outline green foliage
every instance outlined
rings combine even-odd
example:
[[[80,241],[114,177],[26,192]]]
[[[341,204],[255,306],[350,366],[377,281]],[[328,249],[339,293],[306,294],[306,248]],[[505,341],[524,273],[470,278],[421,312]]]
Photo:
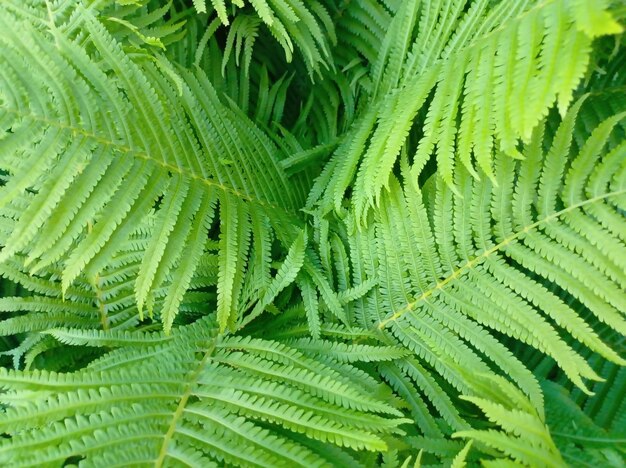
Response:
[[[338,2],[286,0],[98,0],[6,0],[0,10],[0,428],[0,463],[4,466],[500,466],[622,466],[626,461],[626,217],[626,49],[622,32],[626,9],[609,1],[355,0]]]
[[[5,413],[2,430],[13,437],[0,448],[2,464],[58,463],[77,453],[88,458],[90,464],[102,465],[124,453],[124,464],[139,465],[204,464],[209,458],[221,463],[270,466],[283,465],[329,465],[325,444],[361,450],[385,450],[384,436],[398,432],[401,413],[390,404],[390,392],[380,383],[349,365],[333,361],[334,367],[307,357],[295,349],[277,342],[246,337],[221,337],[211,320],[202,319],[195,324],[182,327],[169,337],[163,334],[138,335],[134,347],[128,344],[129,335],[109,331],[90,335],[69,330],[51,334],[65,342],[115,348],[79,371],[61,374],[40,370],[27,372],[4,371],[0,377],[4,403],[20,402]],[[319,443],[308,446],[300,441],[299,433]],[[73,332],[81,338],[68,338]]]

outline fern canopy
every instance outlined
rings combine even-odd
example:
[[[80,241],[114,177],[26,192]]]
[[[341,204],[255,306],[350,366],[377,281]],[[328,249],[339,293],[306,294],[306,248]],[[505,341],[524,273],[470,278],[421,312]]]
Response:
[[[595,0],[432,0],[428,1],[170,0],[6,0],[0,10],[0,439],[0,464],[8,466],[452,466],[623,466],[626,461],[626,293],[626,49],[622,32],[626,10],[615,2]]]

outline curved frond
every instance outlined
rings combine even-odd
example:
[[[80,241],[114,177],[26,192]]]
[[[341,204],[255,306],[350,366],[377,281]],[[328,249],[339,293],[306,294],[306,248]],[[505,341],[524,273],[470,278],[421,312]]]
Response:
[[[321,442],[320,451],[327,444],[357,449],[380,450],[385,448],[384,434],[396,432],[400,413],[387,402],[352,384],[349,374],[340,374],[293,349],[273,341],[219,337],[215,323],[204,321],[179,329],[168,338],[161,334],[160,341],[148,340],[110,352],[82,370],[71,373],[1,371],[0,382],[5,391],[0,397],[9,407],[0,419],[1,430],[12,435],[0,445],[0,459],[17,467],[34,463],[55,464],[74,456],[81,456],[90,464],[101,464],[113,453],[124,453],[128,464],[170,465],[179,462],[205,466],[212,462],[248,466],[309,466],[328,465],[313,449],[299,442],[298,433]],[[108,332],[101,337],[118,343],[125,336]],[[142,450],[134,450],[140,440]],[[28,400],[19,401],[27,393]]]
[[[27,271],[34,273],[59,264],[65,294],[83,272],[93,282],[135,228],[154,209],[157,214],[135,282],[135,293],[140,313],[145,305],[152,312],[155,291],[170,282],[162,313],[165,328],[169,330],[202,255],[218,204],[224,243],[220,244],[218,294],[219,312],[236,318],[238,292],[248,256],[250,235],[267,238],[267,230],[276,230],[276,237],[290,246],[302,224],[294,211],[301,203],[277,160],[278,148],[252,123],[220,103],[204,74],[181,71],[178,83],[174,83],[151,62],[127,55],[89,10],[78,6],[65,24],[53,30],[39,29],[4,10],[0,20],[7,33],[2,37],[3,57],[10,65],[3,67],[0,85],[0,114],[4,132],[3,166],[11,175],[0,194],[2,206],[10,208],[16,197],[26,191],[35,192],[5,240],[0,257],[5,262],[24,254]],[[89,44],[84,44],[82,33],[88,34]]]
[[[417,180],[433,153],[437,161],[439,176],[454,190],[461,193],[454,179],[459,163],[476,178],[479,170],[495,183],[494,155],[501,151],[513,157],[520,157],[518,141],[529,142],[534,129],[555,102],[563,115],[588,65],[592,38],[604,34],[612,34],[622,29],[606,11],[598,12],[607,21],[595,21],[590,28],[582,10],[599,8],[594,2],[574,2],[555,0],[539,3],[523,1],[505,2],[492,5],[488,2],[443,1],[439,2],[404,2],[387,32],[379,57],[372,67],[373,101],[354,124],[324,170],[328,177],[320,177],[308,203],[326,212],[340,209],[344,193],[353,185],[353,207],[358,220],[365,221],[370,208],[377,206],[383,189],[389,189],[391,173],[403,150],[408,152],[411,178]],[[424,121],[415,126],[423,114]],[[415,39],[407,33],[414,30]]]
[[[415,385],[407,376],[432,375],[431,380],[444,381],[488,413],[495,403],[474,375],[504,374],[513,381],[528,401],[525,409],[546,434],[542,390],[530,370],[509,350],[503,336],[522,342],[551,357],[580,390],[590,393],[589,380],[601,380],[579,349],[588,349],[617,364],[624,365],[624,356],[602,339],[600,323],[620,335],[626,334],[626,321],[622,313],[626,304],[622,241],[617,233],[626,229],[623,213],[624,186],[623,143],[605,149],[613,128],[626,116],[621,113],[603,120],[580,146],[571,144],[579,101],[564,119],[544,153],[543,131],[539,128],[523,151],[524,160],[515,160],[500,152],[495,161],[496,186],[488,178],[478,181],[466,171],[457,171],[456,185],[463,197],[457,196],[439,176],[421,190],[409,181],[402,187],[394,180],[388,195],[383,196],[376,215],[367,228],[356,229],[350,215],[345,219],[354,236],[351,258],[360,265],[377,265],[364,271],[366,276],[377,276],[378,285],[365,302],[357,304],[356,322],[362,327],[377,327],[393,342],[412,350],[424,368],[411,374],[406,366],[382,366],[381,373],[411,405],[412,413],[427,436],[436,437],[438,432],[424,407],[424,396],[454,428],[467,424],[446,407],[438,391],[427,390],[426,382]],[[529,438],[518,434],[519,440],[504,451],[511,457],[531,464],[540,462],[517,451]],[[493,447],[513,443],[506,434],[488,432],[481,441]],[[551,445],[543,457],[557,450]],[[508,415],[509,422],[521,416]]]

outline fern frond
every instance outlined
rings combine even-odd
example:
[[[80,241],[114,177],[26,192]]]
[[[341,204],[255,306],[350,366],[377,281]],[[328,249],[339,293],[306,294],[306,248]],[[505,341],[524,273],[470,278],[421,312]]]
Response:
[[[0,458],[16,466],[25,466],[31,463],[58,463],[72,456],[84,457],[90,463],[99,464],[112,453],[124,453],[128,464],[148,463],[158,466],[194,459],[193,465],[224,462],[246,466],[250,464],[269,466],[280,464],[311,466],[320,463],[314,451],[299,442],[295,434],[300,433],[327,444],[372,450],[385,448],[382,432],[395,431],[402,419],[384,414],[398,414],[397,410],[355,387],[348,387],[349,376],[336,374],[295,350],[271,341],[218,337],[216,323],[204,320],[200,323],[178,329],[170,336],[122,347],[102,357],[84,370],[68,373],[1,371],[0,384],[5,390],[2,398],[10,407],[0,420],[0,426],[12,436],[0,445]],[[31,391],[29,399],[19,404],[12,396]],[[137,440],[142,440],[142,450],[133,450]],[[270,432],[272,427],[283,427],[286,431]]]
[[[239,51],[245,42],[245,63],[249,63],[257,33],[258,26],[262,23],[281,46],[288,62],[292,60],[295,44],[310,72],[320,71],[319,66],[331,67],[330,54],[330,38],[334,37],[334,27],[326,7],[319,1],[304,3],[299,1],[269,0],[250,0],[248,5],[243,1],[211,0],[208,6],[206,0],[194,1],[194,7],[197,13],[206,13],[217,16],[221,24],[228,27],[228,38],[225,49],[224,60],[229,60],[233,45]],[[238,51],[234,58],[238,60]]]
[[[597,370],[591,368],[581,351],[588,349],[621,366],[625,358],[602,338],[597,320],[619,335],[625,333],[624,308],[623,242],[613,233],[625,230],[621,203],[623,192],[623,143],[604,149],[615,126],[625,115],[620,113],[601,122],[580,147],[571,145],[580,100],[564,119],[551,142],[544,143],[542,130],[535,131],[531,143],[523,149],[524,160],[515,160],[500,152],[495,161],[496,186],[487,177],[478,182],[466,171],[457,172],[457,187],[463,198],[456,195],[439,176],[420,190],[409,180],[404,187],[394,180],[368,227],[357,229],[350,215],[345,220],[352,238],[350,255],[356,268],[366,268],[361,278],[376,277],[378,286],[367,295],[368,301],[354,304],[364,326],[377,326],[392,342],[410,349],[420,361],[418,370],[408,373],[408,364],[380,366],[382,375],[411,405],[411,412],[427,436],[438,437],[438,433],[421,399],[427,398],[453,428],[469,424],[458,412],[459,403],[446,403],[436,385],[426,383],[445,381],[488,413],[494,411],[499,422],[508,421],[501,432],[485,432],[481,441],[492,447],[506,446],[506,454],[532,464],[557,452],[555,447],[543,444],[544,453],[537,460],[523,450],[531,435],[506,435],[515,428],[521,414],[501,414],[482,384],[477,387],[474,372],[491,376],[499,372],[511,378],[523,393],[523,411],[531,415],[534,429],[548,438],[543,415],[543,395],[536,378],[506,346],[501,337],[507,336],[548,355],[583,392],[591,392],[585,380],[601,380]],[[593,217],[591,207],[600,207],[613,215],[610,222]]]
[[[448,318],[434,322],[427,318],[426,311],[448,306],[480,323],[522,340],[550,354],[579,386],[585,388],[579,377],[598,378],[585,362],[570,349],[561,348],[565,343],[556,337],[554,328],[538,315],[535,308],[546,311],[556,323],[582,343],[614,362],[623,363],[623,359],[601,341],[591,327],[545,286],[528,277],[527,271],[531,271],[577,298],[603,322],[623,334],[625,323],[617,311],[623,308],[623,274],[619,273],[621,245],[606,228],[585,214],[587,205],[603,205],[618,210],[621,191],[620,179],[607,179],[623,150],[620,146],[606,154],[600,163],[593,157],[604,145],[612,128],[624,115],[617,115],[600,124],[571,162],[569,172],[564,175],[559,164],[567,154],[578,104],[565,119],[555,137],[548,155],[541,161],[540,132],[528,148],[523,163],[516,163],[502,155],[496,161],[500,183],[497,188],[487,181],[475,182],[466,175],[460,178],[465,199],[454,198],[442,183],[438,184],[434,209],[434,236],[430,233],[430,221],[421,214],[413,215],[413,232],[426,232],[431,246],[428,250],[416,251],[402,239],[399,243],[414,257],[433,265],[429,280],[404,291],[398,288],[403,282],[401,272],[383,271],[389,285],[384,293],[395,312],[379,324],[381,328],[399,326],[399,321],[408,320],[397,331],[403,337],[411,329],[410,324],[426,320],[433,325],[440,321],[445,327],[469,332],[469,324],[455,325],[448,308]],[[413,206],[421,211],[420,193],[409,187],[412,202],[393,202],[394,220],[383,217],[391,205],[383,206],[378,227],[382,235],[392,235],[386,226],[394,226],[410,215]],[[605,252],[602,268],[587,254],[601,245],[617,254],[609,258]],[[592,287],[583,284],[580,273],[594,270]],[[415,300],[405,301],[412,290],[419,293]],[[477,346],[481,332],[472,338],[472,345]],[[596,177],[603,178],[601,183],[589,185]],[[452,238],[445,225],[455,227]],[[397,265],[405,264],[408,272],[412,265],[404,260]],[[390,247],[383,247],[386,255],[391,255]],[[536,202],[533,196],[537,186],[539,191]],[[513,186],[515,173],[519,176]],[[496,223],[490,226],[489,218]]]
[[[129,57],[90,12],[78,5],[67,23],[54,30],[56,44],[50,44],[46,28],[38,29],[5,11],[0,20],[8,33],[2,37],[4,56],[12,65],[2,71],[0,112],[6,129],[14,128],[3,136],[6,142],[16,141],[16,147],[3,152],[3,165],[12,175],[0,191],[4,206],[10,207],[16,196],[27,190],[36,191],[5,240],[1,258],[5,262],[19,254],[26,255],[29,272],[38,272],[60,262],[64,293],[83,272],[93,283],[123,242],[154,208],[158,213],[134,287],[140,314],[145,304],[152,313],[155,291],[169,283],[161,316],[168,331],[198,266],[217,204],[222,215],[218,295],[220,317],[238,316],[237,298],[247,261],[250,233],[266,238],[268,230],[276,230],[276,237],[289,245],[296,239],[301,222],[293,211],[302,204],[277,161],[278,150],[264,134],[249,121],[222,105],[203,73],[181,72],[175,85],[168,77],[177,73],[173,67],[166,76],[152,63]],[[75,41],[70,36],[77,29],[88,34],[93,55],[89,56],[79,35]],[[107,104],[99,107],[93,103],[101,96],[106,96]],[[47,178],[49,167],[58,159],[57,169]],[[75,90],[71,99],[60,98],[69,89]],[[28,83],[28,91],[20,83]]]
[[[469,438],[502,452],[517,462],[529,466],[561,467],[565,465],[540,415],[527,409],[533,405],[517,406],[515,399],[523,401],[525,397],[514,385],[502,378],[486,377],[486,385],[494,385],[502,389],[506,395],[513,395],[517,393],[513,401],[495,402],[480,398],[472,397],[462,397],[478,406],[486,415],[490,421],[502,427],[502,432],[491,429],[481,430],[459,431],[452,436]]]
[[[602,419],[592,413],[588,414],[584,413],[564,388],[552,382],[544,382],[546,397],[547,420],[556,443],[567,462],[573,465],[590,466],[598,464],[604,466],[618,466],[626,460],[626,453],[623,449],[626,438],[621,426],[615,426],[610,433],[611,424],[603,425],[597,423]],[[620,377],[604,384],[610,391],[605,395],[592,397],[589,401],[598,401],[602,398],[608,408],[612,409],[612,417],[624,419],[625,407],[619,405],[623,392],[624,373],[622,368],[618,373]]]
[[[169,337],[164,337],[157,333],[147,333],[133,332],[118,330],[94,330],[90,329],[86,330],[76,329],[59,328],[46,330],[44,333],[50,335],[62,343],[74,346],[84,345],[88,346],[114,348],[135,345],[145,346],[149,343],[158,343],[169,340]]]
[[[556,100],[561,114],[565,112],[588,64],[593,36],[616,33],[616,24],[607,11],[599,10],[597,15],[606,16],[608,21],[595,23],[593,31],[585,26],[580,12],[586,8],[599,8],[594,2],[569,2],[556,0],[548,2],[508,2],[492,5],[487,2],[426,2],[406,2],[392,23],[372,73],[375,88],[374,101],[355,123],[325,169],[330,178],[320,178],[309,205],[318,205],[322,212],[339,211],[344,193],[354,183],[353,205],[358,221],[365,221],[370,208],[377,206],[383,189],[388,189],[392,170],[403,148],[408,144],[412,179],[417,179],[434,153],[440,176],[454,191],[458,189],[453,177],[459,162],[475,177],[479,169],[496,184],[493,163],[498,150],[519,158],[518,141],[529,142],[533,130]],[[418,116],[425,113],[425,119],[414,139],[409,138]],[[415,30],[416,37],[407,52],[407,31]]]
[[[384,361],[397,359],[406,355],[406,351],[398,348],[367,345],[349,345],[339,342],[331,342],[323,340],[299,339],[288,343],[306,354],[318,355],[319,357],[328,356],[341,362],[363,362]]]

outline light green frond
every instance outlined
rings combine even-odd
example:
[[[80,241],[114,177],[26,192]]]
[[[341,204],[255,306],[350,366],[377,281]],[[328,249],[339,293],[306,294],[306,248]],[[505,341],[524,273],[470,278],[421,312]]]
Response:
[[[338,208],[345,191],[353,185],[355,194],[352,201],[358,219],[364,222],[369,209],[377,206],[383,189],[388,189],[393,168],[405,143],[411,156],[411,178],[416,180],[433,154],[436,158],[441,177],[454,191],[459,190],[453,176],[459,162],[476,178],[479,170],[497,184],[493,165],[495,155],[500,151],[519,158],[518,141],[529,142],[533,130],[556,101],[563,115],[588,65],[592,38],[599,35],[616,33],[616,25],[609,12],[593,2],[554,1],[539,3],[520,1],[491,5],[486,1],[472,2],[467,9],[464,2],[424,2],[414,12],[409,1],[396,14],[395,23],[401,24],[404,18],[413,18],[403,27],[391,26],[381,46],[381,59],[372,68],[372,81],[385,92],[371,98],[375,102],[352,127],[325,169],[336,173],[329,180],[319,179],[319,195],[309,203],[319,205],[323,212]],[[597,23],[593,33],[579,12],[590,7],[607,21]],[[384,68],[378,63],[386,63],[390,43],[405,53],[401,62],[394,58]],[[409,53],[405,47],[407,31],[415,28],[416,36]],[[425,111],[425,117],[412,140],[410,135],[416,121]],[[398,63],[402,64],[403,76],[398,80]],[[397,76],[387,84],[389,76]]]
[[[339,342],[331,342],[324,340],[299,339],[288,343],[305,353],[321,356],[325,355],[341,362],[361,362],[384,361],[397,359],[406,356],[406,352],[398,348],[367,345],[349,345]]]
[[[518,227],[497,228],[498,236],[493,240],[489,225],[482,222],[490,219],[492,210],[498,220],[506,220],[510,215],[502,214],[511,209],[494,202],[505,203],[511,199],[499,191],[511,191],[505,178],[500,177],[501,184],[494,188],[489,182],[477,183],[466,177],[466,183],[474,186],[474,195],[488,189],[483,196],[492,197],[492,207],[485,206],[480,198],[474,198],[469,206],[475,207],[476,214],[462,213],[451,224],[459,229],[454,239],[464,249],[450,258],[451,271],[442,279],[433,276],[434,285],[426,290],[418,289],[414,292],[416,299],[406,301],[406,305],[390,303],[396,312],[381,323],[382,327],[402,317],[410,321],[419,317],[420,323],[432,323],[423,313],[438,304],[446,296],[450,297],[444,303],[457,305],[459,311],[483,324],[525,341],[552,355],[575,381],[582,385],[577,374],[589,378],[598,377],[573,350],[557,349],[566,343],[558,339],[554,329],[531,309],[532,303],[550,314],[554,320],[582,342],[616,362],[622,362],[622,358],[600,341],[594,331],[568,307],[554,295],[513,266],[499,259],[500,255],[510,256],[522,265],[554,282],[560,287],[583,300],[587,298],[591,309],[618,330],[623,330],[623,321],[613,312],[615,307],[620,308],[624,298],[614,282],[623,278],[616,270],[614,276],[610,270],[599,271],[593,266],[596,260],[586,255],[589,232],[602,237],[604,245],[614,245],[619,252],[619,242],[603,229],[596,226],[590,218],[584,218],[587,226],[582,235],[570,230],[571,241],[566,237],[543,234],[563,230],[569,213],[575,213],[586,204],[610,204],[613,197],[619,194],[611,191],[592,199],[572,198],[568,193],[568,177],[562,186],[553,180],[551,157],[547,157],[544,168],[545,179],[554,186],[552,200],[559,194],[560,211],[551,210],[526,225],[520,219]],[[622,118],[618,116],[602,124],[590,137],[578,156],[573,157],[571,172],[580,167],[589,153],[584,149],[598,140],[598,132]],[[573,266],[580,271],[594,270],[591,288],[583,284]],[[494,322],[496,310],[507,311],[497,319],[501,324]],[[396,290],[401,283],[402,275],[392,282]],[[456,328],[466,334],[470,328],[467,324]],[[447,250],[454,249],[452,243],[446,248],[442,237],[439,244]],[[474,236],[466,239],[470,225],[474,230]],[[470,340],[476,346],[480,342],[478,334]],[[547,198],[540,193],[537,203],[541,204]],[[534,261],[541,261],[542,268],[532,266]],[[525,163],[517,163],[518,170],[523,171]],[[392,224],[381,217],[382,226]],[[581,173],[578,180],[585,179],[588,174]],[[445,186],[440,185],[441,194],[446,192]],[[598,142],[596,151],[600,150],[603,142]],[[444,321],[449,328],[452,324],[448,320]],[[566,149],[561,149],[558,154],[562,155]],[[596,280],[601,277],[605,274],[605,280]],[[474,309],[471,302],[481,309]],[[564,127],[570,125],[567,118]]]
[[[307,240],[306,232],[302,231],[290,248],[284,261],[276,272],[276,276],[269,284],[262,297],[251,312],[245,319],[241,326],[243,326],[262,312],[277,296],[281,291],[295,280],[304,262],[305,251]]]
[[[391,365],[384,365],[379,368],[381,374],[398,395],[400,395],[407,406],[411,415],[420,429],[426,436],[436,438],[442,438],[442,433],[435,419],[430,413],[427,406],[422,397],[414,386],[411,380],[395,366]]]
[[[222,25],[228,27],[228,37],[225,49],[225,60],[228,60],[233,46],[240,50],[244,42],[246,63],[249,63],[259,24],[263,24],[282,48],[288,62],[292,60],[295,44],[310,72],[320,72],[320,66],[330,67],[330,46],[335,33],[333,24],[323,3],[318,1],[307,4],[298,1],[272,0],[229,1],[221,0],[211,0],[210,4],[204,0],[200,1],[194,0],[194,8],[198,14],[207,13],[211,16],[217,16]]]
[[[623,278],[619,265],[621,243],[601,222],[585,214],[585,205],[600,205],[614,211],[621,191],[608,180],[590,197],[586,189],[593,173],[600,173],[604,164],[615,165],[614,152],[603,149],[615,124],[623,118],[621,114],[600,123],[577,152],[569,153],[570,144],[561,143],[573,133],[579,102],[563,121],[546,156],[542,157],[538,131],[528,148],[528,159],[518,162],[500,152],[495,161],[495,173],[500,184],[494,186],[488,178],[478,181],[465,172],[457,173],[456,184],[462,200],[439,178],[434,194],[408,183],[403,187],[394,179],[388,195],[383,196],[373,223],[354,236],[375,236],[374,252],[371,243],[351,243],[351,258],[363,265],[368,256],[376,267],[366,274],[377,276],[377,288],[368,294],[370,310],[376,300],[389,312],[377,325],[387,338],[412,351],[423,364],[426,380],[417,386],[453,427],[468,424],[456,412],[439,399],[437,390],[427,390],[426,382],[442,379],[480,406],[488,417],[501,426],[502,432],[464,432],[493,448],[505,447],[504,452],[520,462],[538,463],[556,452],[543,421],[544,408],[542,390],[530,370],[507,348],[505,335],[551,356],[566,374],[583,392],[591,392],[587,379],[600,380],[599,369],[593,369],[584,357],[585,347],[622,366],[624,357],[600,334],[599,327],[576,304],[563,300],[564,294],[574,297],[618,334],[624,334],[624,318],[618,312],[624,305]],[[519,389],[519,409],[504,410],[483,384],[477,386],[476,373],[492,376],[502,373],[513,380],[503,385]],[[415,392],[401,372],[386,365],[381,373],[404,398],[414,402],[411,406],[414,416],[433,437],[420,394]],[[537,454],[526,451],[524,446],[533,436],[539,434]],[[557,158],[568,161],[569,171],[555,172]],[[593,169],[582,170],[591,154],[596,155]],[[550,183],[550,191],[536,189]],[[522,419],[529,418],[522,434]],[[623,216],[617,223],[624,230]],[[571,195],[575,183],[577,196]],[[470,375],[462,369],[474,369]],[[607,255],[601,256],[600,245]]]
[[[456,432],[453,436],[467,438],[486,445],[500,451],[521,464],[533,466],[537,465],[555,467],[566,466],[561,457],[541,416],[535,412],[527,410],[531,405],[518,406],[514,400],[504,404],[473,397],[462,397],[480,408],[493,423],[501,427],[503,431],[487,430],[473,430]],[[508,387],[508,393],[516,393],[517,389],[504,379],[486,378],[500,388]],[[523,400],[524,396],[520,394],[519,398]]]
[[[127,453],[131,464],[144,463],[159,466],[192,456],[199,463],[229,463],[246,466],[251,463],[269,466],[280,464],[311,466],[318,463],[315,453],[289,434],[300,433],[322,442],[348,447],[380,450],[386,447],[380,432],[392,430],[401,420],[384,415],[397,412],[386,403],[347,385],[350,377],[334,375],[314,360],[275,342],[216,337],[216,324],[205,320],[198,324],[179,329],[168,338],[161,335],[161,342],[152,340],[121,348],[98,361],[96,365],[74,373],[61,373],[2,371],[0,382],[7,392],[4,400],[11,405],[2,418],[0,426],[13,435],[0,446],[0,458],[11,462],[15,466],[25,466],[30,463],[56,463],[72,456],[81,456],[97,465],[113,452]],[[24,395],[30,389],[35,390],[20,404],[8,397],[13,393]],[[120,346],[119,337],[127,342],[128,335],[119,335],[113,342]],[[142,450],[134,451],[134,443],[142,440]],[[269,431],[276,425],[284,427],[284,432]],[[37,425],[44,421],[48,424],[42,431]],[[284,365],[288,362],[298,363],[296,367]],[[230,349],[240,349],[237,353],[225,352]],[[114,353],[117,365],[111,366]]]
[[[136,281],[135,292],[140,313],[145,305],[152,314],[156,302],[165,299],[160,309],[165,326],[169,329],[203,255],[216,198],[220,201],[222,249],[220,255],[218,290],[220,322],[223,326],[237,315],[237,302],[248,254],[250,217],[254,217],[256,235],[267,238],[269,230],[278,229],[277,237],[289,245],[295,240],[299,221],[292,210],[300,204],[277,160],[278,149],[252,123],[222,105],[203,74],[182,73],[176,84],[170,82],[175,70],[173,66],[165,76],[151,63],[127,55],[89,11],[78,6],[68,28],[89,34],[92,56],[77,41],[60,35],[52,45],[46,39],[47,31],[29,25],[6,10],[0,19],[9,31],[24,26],[23,33],[7,34],[2,41],[6,58],[13,61],[2,76],[0,111],[8,126],[29,128],[29,138],[19,144],[20,166],[11,168],[9,181],[2,187],[4,206],[24,190],[37,191],[5,240],[0,258],[6,262],[17,254],[25,254],[30,272],[40,272],[59,261],[61,265],[64,293],[84,273],[93,283],[122,244],[154,209],[156,217]],[[59,158],[53,173],[44,179],[48,165]],[[28,92],[21,93],[15,83],[28,82]],[[107,96],[105,106],[93,105],[98,96]],[[21,138],[21,134],[9,133],[4,140]],[[37,80],[25,79],[40,70]],[[107,64],[96,65],[96,54]],[[167,286],[165,297],[155,292]],[[71,97],[65,93],[70,89],[76,90]],[[232,163],[224,163],[224,154]]]
[[[45,332],[61,342],[66,344],[75,346],[84,345],[102,347],[121,347],[133,345],[144,346],[149,343],[158,343],[172,339],[157,333],[141,333],[125,331],[109,330],[104,331],[94,330],[66,329],[50,329]]]
[[[466,458],[471,448],[472,443],[470,440],[465,446],[455,457],[451,464],[451,468],[463,468],[467,465]]]

